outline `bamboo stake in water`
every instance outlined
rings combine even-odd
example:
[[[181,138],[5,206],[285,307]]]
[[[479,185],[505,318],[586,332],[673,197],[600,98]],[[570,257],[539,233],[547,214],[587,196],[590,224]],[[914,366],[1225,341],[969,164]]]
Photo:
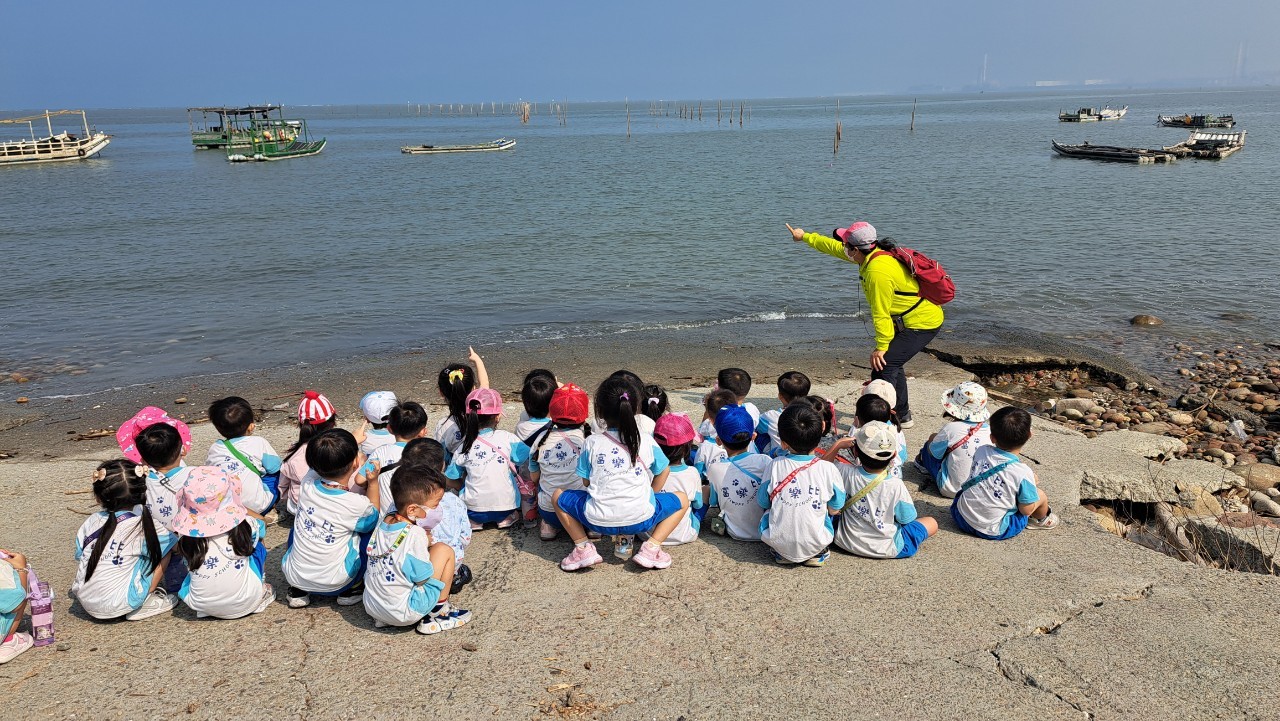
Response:
[[[913,99],[913,107],[911,115],[911,119],[910,123],[909,132],[914,132],[914,127],[916,112],[916,105],[918,101],[917,99]]]
[[[838,157],[838,153],[842,134],[842,125],[839,118],[840,104],[839,99],[837,99],[836,114],[836,126],[833,153],[833,157]]]
[[[627,139],[629,140],[631,136],[631,122],[629,106],[629,98],[625,98],[626,106],[627,132]]]

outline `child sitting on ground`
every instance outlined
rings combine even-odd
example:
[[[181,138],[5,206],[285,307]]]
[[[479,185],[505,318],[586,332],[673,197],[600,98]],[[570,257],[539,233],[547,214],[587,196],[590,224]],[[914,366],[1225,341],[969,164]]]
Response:
[[[839,467],[848,499],[843,503],[841,521],[835,533],[835,545],[853,554],[874,558],[906,558],[914,555],[923,541],[936,533],[938,528],[936,520],[929,517],[918,517],[915,506],[894,463],[898,455],[897,431],[891,424],[880,421],[868,421],[859,426],[855,434],[855,448],[858,464],[843,464]],[[884,399],[873,396],[864,396],[862,400],[869,399],[884,404]]]
[[[532,439],[529,464],[531,479],[538,487],[539,537],[545,541],[553,540],[562,527],[556,515],[552,495],[560,489],[582,490],[584,486],[577,473],[578,459],[585,441],[584,429],[589,413],[589,400],[585,391],[570,382],[555,390],[549,404],[550,426]]]
[[[162,527],[169,531],[176,510],[175,497],[189,470],[182,461],[192,445],[189,427],[182,421],[172,418],[160,408],[148,406],[123,423],[117,431],[117,441],[126,459],[135,464],[146,464],[151,467],[143,466],[147,479],[147,504],[153,516]],[[154,431],[146,435],[145,443],[147,456],[139,446],[139,440],[147,430]],[[171,432],[165,432],[160,425],[168,426]]]
[[[720,409],[715,418],[715,427],[719,444],[727,454],[726,462],[714,463],[706,468],[712,503],[720,508],[720,515],[707,523],[713,532],[740,540],[759,541],[763,510],[757,500],[758,490],[772,461],[767,455],[752,453],[750,447],[754,437],[750,414],[740,406],[730,404]]]
[[[388,427],[394,438],[394,442],[380,447],[367,459],[361,471],[363,474],[376,473],[379,492],[379,515],[383,516],[392,510],[393,499],[390,490],[390,483],[396,469],[388,467],[400,460],[407,442],[426,436],[428,420],[427,412],[419,403],[407,401],[391,408],[388,413]]]
[[[669,399],[665,390],[661,385],[653,384],[648,384],[643,387],[644,399],[642,409],[643,414],[654,421],[656,426],[657,421],[669,411]]]
[[[481,358],[473,349],[469,348],[469,359],[475,366],[459,363],[450,364],[440,371],[437,381],[438,390],[448,406],[449,413],[439,421],[432,436],[443,445],[446,451],[446,462],[451,461],[453,456],[462,445],[464,418],[467,412],[467,399],[470,393],[477,388],[489,388],[489,381],[486,366]]]
[[[215,400],[208,409],[208,417],[223,438],[212,443],[207,454],[205,465],[217,467],[238,477],[241,490],[240,501],[259,515],[271,512],[279,498],[278,485],[282,460],[268,441],[260,436],[253,435],[256,428],[254,410],[247,400],[236,396]]]
[[[434,514],[438,515],[441,501],[447,494],[444,475],[421,464],[401,467],[392,480],[393,510],[384,517],[370,536],[367,546],[368,565],[365,574],[364,609],[374,619],[376,627],[416,625],[417,633],[433,634],[463,626],[472,619],[469,611],[452,607],[449,601],[451,583],[455,573],[454,551],[450,545],[435,540],[421,525]]]
[[[641,434],[651,437],[655,427],[655,420],[644,413],[645,383],[637,374],[628,370],[622,369],[611,374],[607,380],[618,380],[630,386],[628,392],[633,401],[637,426]],[[598,417],[593,419],[590,430],[594,434],[602,433],[606,430],[601,421]]]
[[[536,369],[526,374],[521,392],[521,398],[523,409],[521,416],[515,427],[515,434],[525,445],[532,446],[533,439],[542,431],[550,426],[552,422],[549,416],[549,404],[558,384],[554,375],[547,369]],[[518,465],[518,470],[521,481],[521,512],[525,527],[533,527],[538,522],[536,482],[528,480],[530,476],[530,460]]]
[[[365,542],[378,521],[379,490],[376,484],[368,484],[364,474],[356,474],[356,483],[367,488],[367,497],[348,489],[349,480],[362,463],[357,441],[349,431],[336,428],[317,434],[307,443],[306,460],[315,477],[303,482],[299,497],[298,511],[282,561],[283,574],[288,584],[288,604],[290,608],[302,608],[310,605],[310,595],[336,596],[338,605],[348,606],[360,603],[363,591],[362,580],[365,558]]]
[[[360,451],[370,457],[377,448],[394,443],[396,438],[387,428],[389,411],[400,403],[393,391],[371,391],[361,398],[360,409],[368,428],[362,426],[361,431],[355,434],[360,443]]]
[[[33,634],[17,632],[24,615],[30,590],[29,571],[25,555],[11,550],[0,549],[0,637],[4,638],[0,646],[0,665],[5,664],[34,646]]]
[[[266,535],[266,523],[253,515],[240,501],[231,478],[225,474],[205,474],[191,479],[178,493],[179,512],[174,522],[174,532],[179,535],[177,549],[190,571],[177,595],[200,618],[211,617],[233,619],[265,611],[276,598],[271,584],[264,582],[264,568],[267,551],[262,542]]]
[[[466,505],[473,530],[479,530],[487,523],[496,523],[499,529],[509,528],[518,522],[521,502],[518,481],[518,465],[528,460],[529,447],[513,434],[496,428],[503,413],[503,403],[499,392],[489,388],[478,388],[470,393],[465,400],[466,412],[463,418],[463,440],[446,471],[449,479],[465,481],[460,496]]]
[[[1031,436],[1031,415],[1021,408],[1005,407],[996,411],[990,418],[992,445],[980,447],[974,457],[971,476],[961,487],[951,506],[951,515],[962,531],[988,540],[1004,540],[1018,535],[1024,528],[1051,529],[1059,525],[1059,517],[1051,511],[1047,497],[1036,485],[1034,472],[1016,456]]]
[[[736,397],[732,391],[723,388],[709,392],[704,398],[704,415],[700,430],[702,438],[694,455],[693,465],[705,479],[709,468],[713,464],[724,460],[726,456],[725,448],[717,442],[717,432],[714,426],[714,420],[722,408],[732,405],[737,405]]]
[[[930,436],[915,459],[916,466],[932,478],[940,494],[948,498],[954,498],[965,481],[970,477],[975,455],[980,448],[991,444],[991,432],[987,422],[990,417],[987,393],[979,383],[965,381],[943,395],[942,402],[946,423],[938,432]]]
[[[299,428],[298,440],[292,445],[283,458],[278,489],[279,493],[286,501],[286,510],[291,514],[296,514],[298,501],[301,487],[311,470],[306,461],[306,448],[311,439],[323,432],[337,427],[337,419],[335,407],[324,395],[308,389],[299,403],[297,417]]]
[[[838,441],[837,420],[835,405],[823,397],[815,395],[807,395],[796,401],[805,404],[814,410],[821,419],[821,435],[815,450],[825,453]],[[786,455],[785,447],[778,455]]]
[[[831,516],[838,514],[846,501],[840,474],[833,464],[812,455],[822,437],[824,421],[811,404],[803,399],[787,407],[779,418],[779,436],[787,455],[773,460],[757,494],[757,502],[765,510],[761,520],[761,540],[772,549],[774,560],[781,564],[802,563],[807,566],[823,566],[829,556],[828,548],[834,538]]]
[[[683,414],[670,413],[659,418],[655,424],[654,439],[669,462],[669,472],[663,484],[654,490],[671,493],[679,492],[689,500],[689,509],[680,514],[680,522],[662,544],[668,546],[689,543],[697,539],[700,530],[701,518],[695,511],[703,507],[702,480],[699,472],[686,464],[696,435],[691,421]]]
[[[837,441],[823,455],[824,459],[844,465],[858,465],[860,456],[856,453],[856,434],[861,427],[871,422],[879,422],[884,423],[894,430],[898,444],[896,453],[890,461],[890,472],[901,476],[903,465],[906,461],[908,452],[904,439],[892,421],[893,416],[891,404],[879,395],[865,393],[859,398],[855,408],[855,416],[850,435]]]
[[[687,497],[679,493],[654,492],[666,482],[669,463],[652,438],[642,433],[637,423],[636,410],[641,397],[631,381],[614,375],[603,382],[597,391],[595,402],[596,412],[606,431],[588,436],[579,457],[577,471],[586,486],[585,490],[557,489],[552,496],[558,519],[575,545],[559,566],[568,572],[601,563],[602,559],[587,536],[588,530],[619,537],[628,544],[633,534],[649,533],[650,537],[632,559],[644,568],[668,568],[673,560],[660,546],[680,522],[680,515],[690,506]],[[615,548],[615,555],[622,555],[626,549]]]
[[[810,379],[804,374],[798,371],[789,371],[779,376],[777,381],[778,399],[783,407],[762,413],[755,429],[756,437],[756,445],[760,453],[773,457],[781,454],[781,446],[777,431],[777,421],[784,408],[796,400],[809,394],[811,387]]]
[[[93,473],[93,495],[103,510],[86,519],[77,533],[75,541],[75,557],[78,563],[77,574],[71,592],[87,614],[102,621],[123,616],[128,620],[140,620],[170,611],[178,601],[177,596],[169,595],[161,585],[170,558],[169,554],[177,538],[153,517],[147,503],[149,488],[146,469],[126,459],[103,462]],[[217,469],[201,467],[195,475],[200,477],[207,473],[222,473]]]
[[[465,505],[455,492],[449,491],[441,498],[437,512],[430,513],[419,525],[429,532],[435,540],[448,544],[454,551],[455,571],[451,593],[456,594],[472,579],[471,571],[463,561],[472,536],[472,530]],[[410,441],[405,447],[397,467],[419,466],[438,472],[442,479],[446,467],[444,447],[433,438],[420,438]],[[395,510],[393,493],[391,510]]]
[[[717,379],[717,389],[727,389],[735,394],[735,403],[741,406],[748,411],[754,421],[758,426],[761,415],[756,405],[746,400],[752,387],[752,378],[748,372],[740,368],[727,368],[719,371]]]

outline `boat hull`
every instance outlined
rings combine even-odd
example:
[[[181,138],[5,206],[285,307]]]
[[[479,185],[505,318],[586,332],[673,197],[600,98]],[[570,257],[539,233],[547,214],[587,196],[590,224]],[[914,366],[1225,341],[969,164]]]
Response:
[[[442,146],[406,146],[401,148],[401,153],[418,155],[425,154],[436,154],[482,152],[504,151],[515,147],[516,141],[503,138],[495,142],[470,145]]]
[[[110,143],[110,136],[102,133],[96,133],[91,136],[73,141],[59,140],[57,135],[32,141],[24,141],[0,143],[0,166],[7,165],[30,164],[86,160],[99,154]]]
[[[1142,164],[1146,164],[1163,162],[1168,163],[1178,159],[1176,154],[1162,150],[1156,150],[1110,146],[1097,146],[1088,144],[1074,145],[1059,144],[1054,140],[1051,144],[1055,152],[1065,157],[1080,158],[1112,162],[1126,162]]]
[[[228,162],[237,162],[260,161],[266,162],[284,160],[315,155],[319,154],[327,144],[327,139],[323,137],[320,141],[300,142],[296,141],[282,148],[277,148],[272,144],[268,144],[252,155],[238,154],[227,155]]]

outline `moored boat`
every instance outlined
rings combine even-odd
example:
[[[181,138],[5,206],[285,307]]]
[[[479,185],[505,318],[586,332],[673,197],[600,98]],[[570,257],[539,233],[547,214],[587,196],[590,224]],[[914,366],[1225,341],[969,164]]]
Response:
[[[1072,113],[1060,112],[1059,117],[1060,122],[1089,122],[1105,120],[1116,120],[1124,117],[1128,110],[1128,106],[1117,109],[1105,105],[1103,108],[1083,107]]]
[[[27,125],[30,138],[11,140],[0,139],[0,165],[86,160],[97,155],[109,144],[111,136],[90,128],[84,110],[46,111],[42,114],[25,117],[0,120],[0,125]],[[67,130],[54,133],[52,118],[67,115],[80,115],[81,122],[76,129],[83,128],[83,136]],[[45,121],[48,135],[41,137],[36,134],[34,123],[41,120]]]
[[[312,140],[305,120],[277,118],[261,119],[249,119],[231,118],[230,126],[232,134],[243,132],[247,133],[249,143],[244,152],[232,152],[235,148],[227,147],[227,160],[233,162],[262,161],[274,161],[316,155],[324,149],[328,139]]]
[[[1144,164],[1163,162],[1168,163],[1177,159],[1177,155],[1164,149],[1150,149],[1097,145],[1093,145],[1088,142],[1076,145],[1061,144],[1053,140],[1052,145],[1055,152],[1064,156],[1116,162],[1128,162]]]
[[[1163,150],[1181,157],[1191,157],[1203,159],[1222,159],[1244,148],[1247,131],[1199,130],[1194,130],[1186,141],[1170,146],[1166,146]]]
[[[1232,115],[1215,116],[1211,114],[1197,115],[1185,114],[1183,115],[1158,115],[1158,125],[1166,127],[1191,128],[1232,128],[1236,124]]]
[[[438,146],[429,145],[405,146],[401,148],[402,153],[409,154],[432,154],[501,151],[513,148],[516,144],[516,140],[505,138],[500,138],[490,142],[474,144]]]
[[[233,130],[232,118],[269,120],[274,111],[278,120],[282,114],[282,106],[268,104],[236,107],[215,106],[211,107],[187,107],[190,133],[193,145],[200,149],[210,149],[230,147],[245,148],[251,145],[248,129],[243,127]],[[200,119],[195,119],[195,113],[200,113]]]

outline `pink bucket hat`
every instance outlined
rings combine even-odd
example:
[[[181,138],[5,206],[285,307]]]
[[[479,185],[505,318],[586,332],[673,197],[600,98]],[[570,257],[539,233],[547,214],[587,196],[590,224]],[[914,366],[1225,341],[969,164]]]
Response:
[[[967,381],[944,393],[942,397],[942,404],[945,411],[959,420],[971,422],[982,422],[988,420],[990,416],[990,410],[988,406],[988,395],[984,387],[975,382]]]
[[[308,389],[304,394],[304,398],[299,402],[298,413],[299,423],[303,425],[315,425],[325,422],[335,415],[334,405],[321,393]]]
[[[669,413],[660,417],[656,423],[653,435],[654,439],[661,445],[671,447],[679,446],[694,441],[697,435],[689,418],[681,413]]]
[[[247,516],[247,510],[239,500],[239,485],[233,482],[227,474],[216,467],[204,466],[193,468],[186,483],[176,494],[177,511],[172,526],[174,533],[192,537],[208,537],[223,534],[238,526]]]
[[[116,440],[125,458],[137,464],[143,463],[135,444],[136,437],[149,426],[159,423],[164,423],[173,427],[177,430],[181,439],[183,452],[188,452],[192,444],[192,440],[190,430],[187,424],[170,416],[163,409],[153,406],[148,406],[137,412],[133,417],[122,423],[116,433]]]
[[[851,245],[860,250],[868,250],[876,244],[877,236],[876,230],[871,224],[864,221],[857,221],[846,228],[836,229],[835,236],[843,243]]]
[[[466,398],[466,406],[469,411],[474,411],[480,415],[503,415],[503,401],[498,391],[490,388],[476,388],[469,393]]]

